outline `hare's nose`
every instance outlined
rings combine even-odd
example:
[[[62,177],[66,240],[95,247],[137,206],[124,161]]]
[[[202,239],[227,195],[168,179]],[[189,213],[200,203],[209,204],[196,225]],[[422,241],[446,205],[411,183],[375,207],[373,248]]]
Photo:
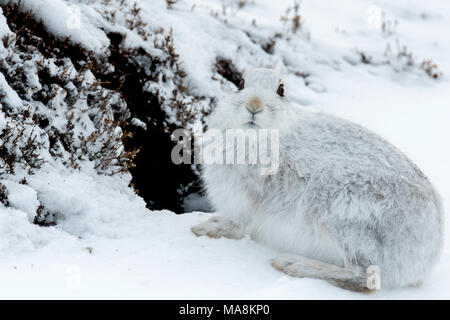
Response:
[[[264,110],[264,106],[260,98],[259,98],[255,96],[255,97],[250,98],[246,103],[245,106],[250,113],[255,114],[263,111]]]

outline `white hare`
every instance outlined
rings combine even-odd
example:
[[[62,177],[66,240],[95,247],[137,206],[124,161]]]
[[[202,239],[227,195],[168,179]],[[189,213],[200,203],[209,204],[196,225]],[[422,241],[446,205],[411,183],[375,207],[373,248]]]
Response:
[[[328,115],[304,111],[291,105],[284,95],[285,85],[280,75],[271,70],[257,69],[246,73],[236,94],[219,104],[209,118],[208,128],[224,130],[231,128],[279,129],[279,169],[272,175],[261,175],[257,165],[227,165],[213,164],[204,166],[203,175],[208,197],[220,215],[191,228],[197,236],[206,235],[213,238],[225,237],[238,239],[248,235],[253,239],[287,253],[272,259],[272,266],[294,277],[310,277],[327,280],[343,288],[360,291],[374,288],[369,284],[371,265],[380,270],[381,287],[394,288],[420,284],[439,256],[444,238],[443,211],[439,196],[425,175],[400,151],[377,135],[354,123]]]

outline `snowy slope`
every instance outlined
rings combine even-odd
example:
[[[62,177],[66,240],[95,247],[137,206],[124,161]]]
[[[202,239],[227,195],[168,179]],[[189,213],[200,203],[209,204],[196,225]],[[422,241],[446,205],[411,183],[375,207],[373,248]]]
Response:
[[[450,110],[448,76],[450,72],[450,35],[441,31],[450,28],[450,14],[444,1],[353,1],[311,0],[301,2],[300,11],[303,26],[294,34],[280,19],[294,1],[250,1],[242,8],[238,8],[236,1],[183,0],[167,11],[165,1],[141,1],[142,17],[151,26],[172,26],[175,45],[194,91],[199,95],[221,97],[234,88],[228,82],[212,81],[214,60],[219,56],[231,59],[240,70],[253,66],[274,67],[287,74],[287,93],[292,102],[304,108],[332,113],[357,122],[380,134],[402,150],[427,174],[441,194],[446,208],[450,208],[450,150],[448,146]],[[73,171],[51,162],[29,178],[27,187],[12,178],[4,182],[10,193],[9,198],[13,208],[0,208],[0,298],[235,298],[296,299],[312,298],[351,299],[407,299],[450,298],[450,242],[448,238],[440,263],[421,287],[396,290],[382,290],[369,295],[350,292],[334,287],[323,281],[310,279],[293,279],[271,268],[269,260],[280,253],[247,239],[240,240],[197,238],[188,230],[191,226],[209,218],[209,213],[192,213],[177,215],[167,211],[151,212],[145,208],[145,203],[128,188],[129,176],[100,176],[87,167],[79,171]],[[96,48],[104,42],[100,27],[103,22],[96,11],[82,1],[81,7],[89,34],[87,38],[74,34],[74,40]],[[57,226],[43,228],[31,223],[38,192],[41,203],[62,215]],[[42,10],[47,1],[24,1],[58,32],[73,32],[57,26],[61,22],[52,11]],[[442,75],[438,80],[430,77],[419,66],[426,58],[436,62]],[[399,21],[393,32],[383,32],[377,9],[386,11],[386,18]],[[276,38],[272,54],[265,52],[258,41],[274,36],[283,32],[283,38]],[[410,66],[404,56],[398,55],[396,41],[413,53],[415,63]],[[371,63],[363,63],[356,48],[371,57]],[[53,7],[64,6],[67,2],[60,0]],[[245,32],[254,36],[253,42]],[[447,227],[450,221],[447,213]]]

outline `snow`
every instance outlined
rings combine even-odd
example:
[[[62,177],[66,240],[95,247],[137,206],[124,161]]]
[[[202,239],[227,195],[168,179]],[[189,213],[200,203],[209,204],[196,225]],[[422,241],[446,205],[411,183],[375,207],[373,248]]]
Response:
[[[2,91],[5,95],[4,99],[5,98],[8,102],[8,103],[14,107],[20,107],[22,104],[20,99],[15,91],[10,87],[5,78],[3,74],[0,73],[0,86],[2,89]]]
[[[18,183],[14,181],[9,181],[7,180],[3,182],[8,191],[8,200],[11,206],[12,207],[26,213],[29,222],[32,223],[37,210],[39,205],[39,200],[38,202],[36,191],[28,186]]]
[[[240,70],[255,66],[274,67],[287,74],[286,92],[293,103],[307,109],[332,113],[359,123],[378,133],[405,152],[429,177],[443,197],[445,209],[450,207],[450,151],[448,147],[450,108],[448,100],[450,65],[450,34],[441,31],[450,28],[450,14],[444,1],[423,2],[418,0],[378,1],[359,0],[335,2],[331,0],[303,1],[299,10],[305,23],[297,34],[292,34],[280,19],[294,1],[250,1],[239,11],[234,1],[226,1],[230,6],[224,15],[221,0],[180,0],[172,10],[167,10],[165,1],[140,1],[142,17],[151,27],[166,26],[173,28],[174,42],[188,76],[187,80],[198,95],[223,97],[233,89],[231,85],[211,80],[213,65],[217,56],[231,59]],[[20,184],[21,172],[3,181],[9,192],[10,208],[0,207],[0,298],[79,299],[89,298],[259,299],[450,299],[450,241],[447,236],[442,259],[421,287],[395,290],[381,290],[369,295],[345,291],[320,280],[291,278],[273,269],[268,261],[281,253],[246,238],[241,240],[197,238],[189,231],[190,227],[207,219],[212,213],[195,212],[179,215],[166,211],[150,211],[128,186],[130,176],[101,176],[87,166],[78,171],[70,170],[57,163],[49,163],[33,175],[27,177],[28,185]],[[68,36],[90,49],[98,50],[109,43],[101,27],[105,23],[94,7],[78,1],[33,1],[24,1],[25,6],[37,14],[54,33],[62,37]],[[384,36],[379,25],[371,26],[368,11],[371,5],[386,11],[386,17],[396,19],[398,23],[394,35]],[[38,204],[37,199],[59,217],[57,226],[41,227],[32,223],[33,212]],[[292,40],[278,39],[272,56],[246,36],[246,31],[263,38],[272,37],[278,32],[290,35]],[[78,5],[82,13],[81,29],[67,26],[68,5]],[[419,66],[424,59],[433,59],[444,76],[432,80]],[[396,40],[413,52],[416,65],[409,66],[396,56]],[[0,72],[0,85],[14,105],[21,106],[21,101]],[[364,50],[377,64],[362,64],[355,49]],[[0,35],[7,32],[3,18],[0,14]],[[310,74],[306,79],[295,75],[296,71]],[[130,37],[129,41],[139,43],[139,37]],[[392,54],[384,56],[389,44]],[[446,214],[447,233],[450,219]],[[134,125],[141,125],[137,118]],[[193,197],[191,203],[200,200]]]
[[[49,31],[62,38],[68,38],[77,43],[83,43],[87,49],[101,52],[102,49],[110,43],[106,35],[99,27],[96,22],[90,14],[84,13],[91,10],[85,5],[77,5],[68,3],[62,0],[33,0],[31,1],[22,1],[23,9],[34,13],[39,20],[45,21],[45,24]],[[11,2],[10,0],[1,0],[0,4]]]

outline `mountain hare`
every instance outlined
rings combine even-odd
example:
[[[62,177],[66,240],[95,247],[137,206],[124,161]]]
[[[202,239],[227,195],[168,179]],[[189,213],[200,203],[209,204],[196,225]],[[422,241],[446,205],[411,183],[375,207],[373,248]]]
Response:
[[[272,70],[256,69],[246,73],[239,86],[239,92],[217,106],[209,119],[208,130],[217,129],[223,131],[234,128],[274,129],[279,131],[279,167],[273,174],[260,174],[260,164],[210,164],[204,166],[203,176],[208,197],[220,215],[191,228],[192,232],[199,236],[206,235],[213,238],[224,237],[238,239],[248,235],[253,239],[287,253],[272,259],[273,267],[291,276],[324,279],[343,288],[360,291],[377,288],[370,281],[372,275],[378,276],[383,289],[419,285],[440,254],[444,238],[443,211],[439,196],[425,175],[400,151],[377,135],[354,123],[328,115],[300,110],[289,103],[285,96],[285,85],[281,77]]]

